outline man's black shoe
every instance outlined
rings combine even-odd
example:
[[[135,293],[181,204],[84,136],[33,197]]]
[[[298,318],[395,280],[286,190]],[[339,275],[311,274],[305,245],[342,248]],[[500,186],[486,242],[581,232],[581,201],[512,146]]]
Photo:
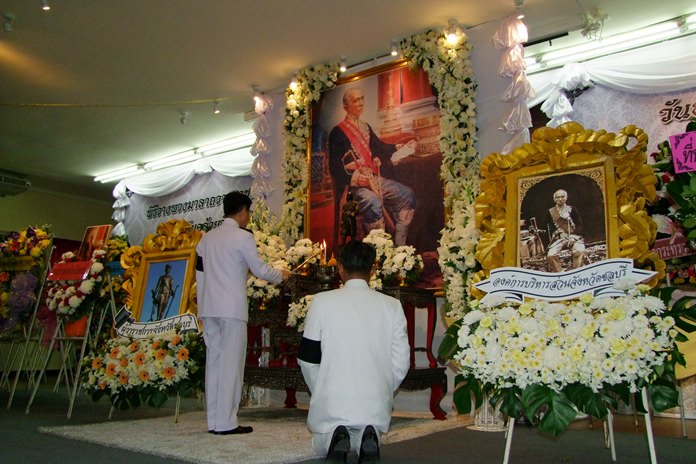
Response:
[[[243,434],[247,434],[252,432],[253,428],[250,426],[242,426],[240,425],[234,429],[223,431],[214,431],[213,433],[216,435],[222,435]]]
[[[373,426],[369,425],[364,430],[361,443],[360,452],[358,463],[373,463],[380,462],[380,454],[378,436],[376,431]]]
[[[350,450],[350,436],[346,427],[340,424],[334,431],[325,462],[333,464],[345,463],[347,455]]]

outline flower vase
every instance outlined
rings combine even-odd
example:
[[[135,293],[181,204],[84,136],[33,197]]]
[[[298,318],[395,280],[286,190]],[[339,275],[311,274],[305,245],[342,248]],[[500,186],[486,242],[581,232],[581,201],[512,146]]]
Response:
[[[76,320],[66,320],[64,323],[64,327],[65,335],[69,337],[83,337],[86,333],[88,318],[88,316],[84,316]]]

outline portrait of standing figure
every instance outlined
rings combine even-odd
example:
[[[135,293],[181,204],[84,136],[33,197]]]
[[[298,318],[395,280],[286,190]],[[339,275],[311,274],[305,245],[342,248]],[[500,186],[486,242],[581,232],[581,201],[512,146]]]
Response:
[[[520,206],[518,241],[518,265],[524,268],[549,272],[560,272],[572,270],[607,258],[606,202],[603,184],[604,173],[602,168],[592,168],[550,176],[527,177],[518,179]]]

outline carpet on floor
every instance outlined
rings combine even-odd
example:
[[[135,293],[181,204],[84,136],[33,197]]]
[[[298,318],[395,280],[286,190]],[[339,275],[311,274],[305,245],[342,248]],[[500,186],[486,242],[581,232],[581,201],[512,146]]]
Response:
[[[254,432],[247,435],[236,435],[220,436],[207,433],[207,429],[204,410],[181,414],[176,423],[173,416],[150,419],[115,421],[83,425],[39,427],[40,432],[65,438],[84,441],[163,457],[172,458],[203,464],[235,463],[256,464],[281,464],[298,462],[316,457],[311,447],[311,434],[306,427],[306,409],[260,408],[240,410],[240,423],[253,426]],[[390,432],[383,436],[383,444],[394,443],[472,424],[469,418],[450,418],[444,421],[433,420],[429,418],[394,414]]]

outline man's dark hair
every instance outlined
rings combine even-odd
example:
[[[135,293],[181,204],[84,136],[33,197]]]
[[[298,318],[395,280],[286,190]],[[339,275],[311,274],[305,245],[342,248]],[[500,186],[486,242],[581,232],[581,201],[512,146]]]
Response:
[[[350,273],[365,273],[369,274],[376,258],[376,250],[372,245],[361,241],[351,241],[341,247],[339,251],[339,261],[346,271]]]
[[[236,214],[245,209],[250,209],[252,201],[248,196],[241,192],[237,191],[233,191],[224,196],[223,202],[223,209],[225,217],[232,216]]]

